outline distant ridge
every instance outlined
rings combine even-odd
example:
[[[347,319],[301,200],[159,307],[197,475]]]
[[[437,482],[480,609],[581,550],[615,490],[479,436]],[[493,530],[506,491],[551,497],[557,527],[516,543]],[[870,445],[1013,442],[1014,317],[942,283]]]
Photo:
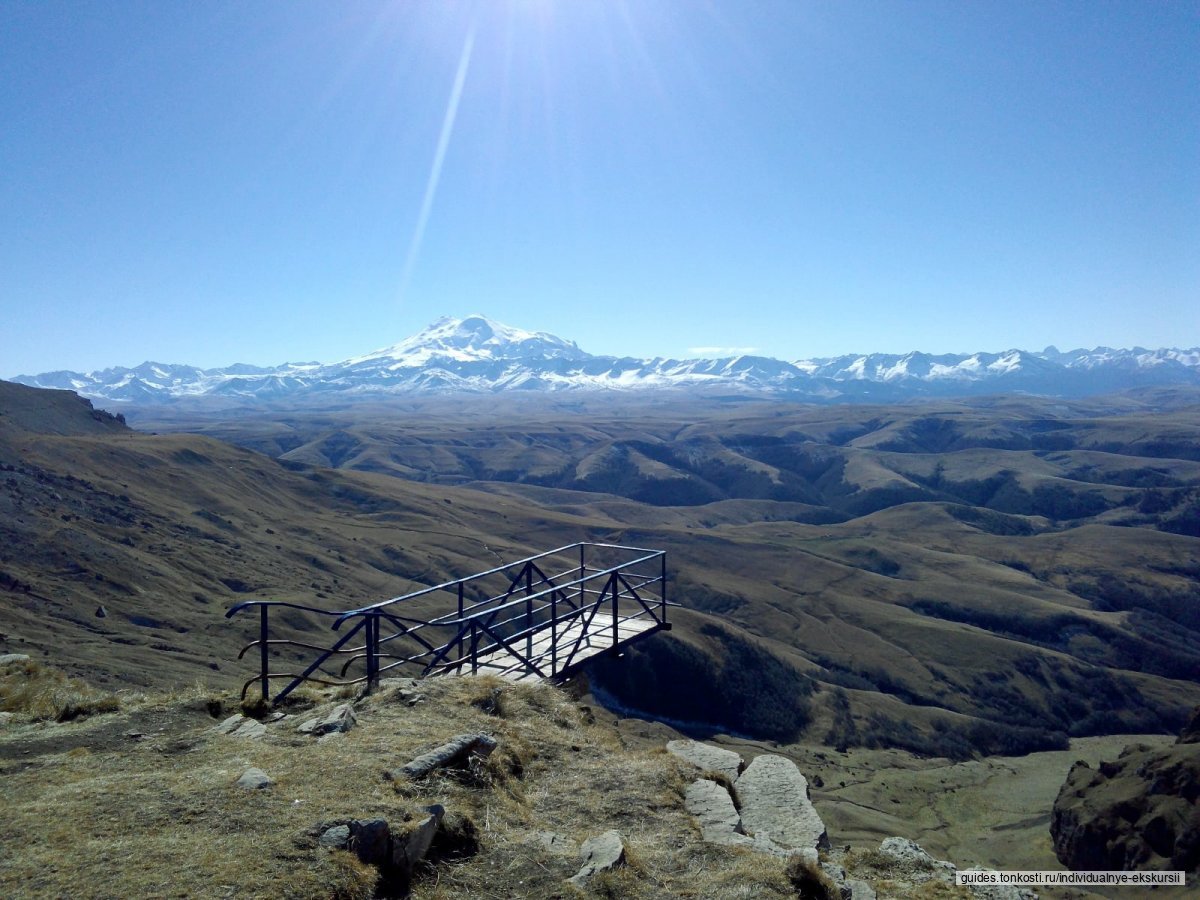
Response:
[[[1071,399],[1141,387],[1200,386],[1200,349],[1079,349],[1062,352],[1051,346],[1039,352],[1016,349],[966,354],[857,354],[789,362],[747,355],[715,359],[648,359],[590,355],[573,342],[547,333],[524,331],[477,314],[460,319],[445,317],[397,344],[335,363],[287,363],[269,368],[240,364],[218,369],[146,362],[134,368],[117,367],[86,373],[59,371],[12,379],[27,386],[73,390],[89,398],[117,403],[162,404],[199,397],[261,402],[369,398],[405,393],[670,389],[715,390],[778,396],[818,403],[867,401],[890,402],[920,397],[947,397],[1016,392]]]

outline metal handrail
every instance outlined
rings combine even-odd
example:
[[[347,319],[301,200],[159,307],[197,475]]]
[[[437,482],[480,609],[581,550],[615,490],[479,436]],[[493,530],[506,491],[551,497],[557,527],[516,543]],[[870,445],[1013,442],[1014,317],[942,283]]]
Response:
[[[281,699],[306,680],[324,684],[376,684],[381,673],[403,665],[424,663],[422,675],[458,670],[470,665],[475,672],[482,655],[503,651],[516,661],[500,671],[521,669],[545,676],[541,668],[550,656],[550,678],[562,674],[571,664],[582,643],[600,606],[612,603],[612,647],[618,644],[618,624],[649,615],[654,621],[653,629],[670,627],[666,619],[667,607],[679,605],[668,601],[665,552],[600,542],[577,542],[470,575],[348,611],[332,611],[286,601],[252,600],[238,603],[226,612],[227,619],[256,605],[260,612],[259,638],[243,647],[239,659],[252,647],[260,647],[260,673],[243,684],[243,698],[250,685],[259,680],[263,698],[269,699],[271,678],[293,678],[276,699]],[[330,648],[320,647],[301,640],[269,637],[269,611],[274,607],[283,607],[335,618],[330,629],[338,632],[346,621],[357,620]],[[394,613],[389,608],[442,591],[457,593],[457,610],[429,619]],[[316,650],[320,655],[301,673],[270,673],[270,649],[281,645]],[[362,677],[334,682],[313,675],[332,656],[345,658],[339,677],[344,678],[351,665],[365,659],[367,672]],[[564,664],[559,666],[555,634],[560,624],[580,619],[586,620]],[[636,554],[634,559],[588,572],[585,558],[587,547]],[[501,573],[510,580],[507,590],[478,600],[466,598],[465,587]],[[537,562],[572,551],[579,551],[579,562],[549,576]],[[405,657],[383,650],[402,638],[411,638],[425,649]],[[420,635],[425,629],[454,630],[449,640],[437,646]],[[550,649],[534,652],[534,634],[551,631]],[[641,608],[631,615],[619,616],[617,606],[621,600],[633,600]],[[660,563],[655,575],[634,569],[651,561]],[[645,599],[638,591],[658,583],[658,595]],[[360,630],[366,638],[357,646],[346,646]],[[525,625],[510,633],[508,628],[523,621]],[[559,613],[559,604],[570,608]]]

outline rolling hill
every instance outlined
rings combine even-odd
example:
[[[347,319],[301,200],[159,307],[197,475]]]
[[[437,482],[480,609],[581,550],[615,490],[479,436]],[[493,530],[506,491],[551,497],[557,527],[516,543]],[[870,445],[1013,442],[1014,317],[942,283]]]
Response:
[[[75,426],[0,417],[5,515],[0,567],[7,596],[1,650],[35,651],[102,680],[149,684],[203,677],[239,682],[252,673],[233,660],[246,628],[221,617],[237,601],[262,596],[344,609],[582,538],[666,548],[681,610],[675,631],[635,647],[616,665],[600,663],[589,678],[609,701],[699,728],[839,746],[896,746],[951,757],[1063,747],[1068,735],[1175,730],[1200,698],[1200,577],[1195,529],[1200,468],[1195,409],[1175,395],[1062,404],[1024,398],[884,407],[827,407],[654,398],[632,403],[433,402],[271,417],[129,417],[143,428],[192,428],[205,434],[149,434],[101,420],[75,399],[62,412]],[[4,408],[62,402],[65,395],[5,385]],[[736,689],[743,709],[782,709],[774,718],[721,713],[722,703],[696,703]],[[317,625],[297,618],[295,630],[310,633]]]

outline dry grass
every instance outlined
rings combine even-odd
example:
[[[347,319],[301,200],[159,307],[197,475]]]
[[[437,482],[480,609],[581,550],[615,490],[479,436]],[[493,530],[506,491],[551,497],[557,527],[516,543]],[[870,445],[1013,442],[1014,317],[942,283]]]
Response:
[[[95,689],[82,680],[71,678],[56,670],[31,660],[19,660],[0,665],[0,709],[34,721],[49,720],[64,722],[94,714],[115,711],[120,707],[120,700],[113,694]]]
[[[366,898],[376,894],[380,873],[349,855],[319,848],[317,824],[381,816],[401,831],[425,815],[424,808],[437,802],[446,808],[445,837],[412,885],[415,900],[600,896],[627,898],[792,898],[826,890],[820,876],[805,881],[780,857],[706,844],[682,803],[687,783],[698,774],[656,746],[629,747],[626,733],[603,720],[597,722],[563,691],[546,685],[516,685],[485,677],[394,684],[355,702],[358,725],[348,733],[319,740],[295,732],[298,723],[333,709],[339,695],[309,690],[257,740],[218,734],[214,727],[239,704],[200,685],[172,696],[125,699],[117,712],[64,723],[26,720],[0,728],[0,775],[5,787],[5,816],[0,819],[0,897],[188,897]],[[880,896],[942,900],[966,895],[876,851],[856,850],[831,856],[854,876],[887,888]],[[460,733],[491,733],[500,745],[488,759],[461,772],[440,770],[419,781],[388,781],[383,775]],[[611,828],[621,832],[628,853],[625,867],[595,877],[580,890],[567,882],[581,865],[577,850],[584,841]],[[233,783],[251,765],[263,769],[276,783],[264,791],[246,791]],[[558,835],[551,850],[543,835]]]
[[[788,861],[785,871],[786,876],[798,896],[804,900],[841,900],[840,890],[828,875],[818,866],[797,856]]]
[[[264,738],[244,739],[216,733],[212,694],[201,687],[172,698],[151,698],[125,704],[117,715],[64,724],[32,723],[0,731],[0,772],[6,789],[6,814],[0,822],[0,895],[7,897],[370,897],[379,873],[346,854],[321,850],[309,835],[317,822],[381,816],[401,829],[433,802],[444,805],[462,848],[477,843],[479,852],[456,859],[453,845],[418,876],[414,898],[572,896],[568,880],[581,865],[576,853],[551,854],[538,842],[540,832],[553,832],[575,845],[612,827],[623,833],[628,853],[627,866],[592,880],[585,894],[616,897],[791,897],[782,861],[704,845],[681,804],[685,783],[673,756],[626,750],[614,728],[592,723],[566,694],[548,685],[510,685],[494,679],[444,679],[419,683],[422,700],[411,707],[396,686],[357,701],[358,726],[344,735],[318,740],[295,732],[296,724],[335,705],[334,696],[312,695],[318,706],[269,725]],[[459,733],[483,731],[496,736],[500,747],[483,764],[463,773],[439,771],[417,782],[391,783],[382,775]],[[265,770],[276,783],[266,790],[246,791],[233,783],[251,765]],[[236,697],[224,697],[215,714],[237,709]],[[474,703],[483,695],[497,699],[490,713]]]

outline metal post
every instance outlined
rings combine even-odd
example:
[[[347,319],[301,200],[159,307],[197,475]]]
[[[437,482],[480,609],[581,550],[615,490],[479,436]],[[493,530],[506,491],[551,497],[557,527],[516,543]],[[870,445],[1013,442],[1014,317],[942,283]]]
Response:
[[[367,686],[368,692],[377,686],[378,678],[378,639],[379,619],[378,614],[369,614],[366,618],[366,652]]]
[[[618,646],[618,621],[619,609],[618,600],[619,590],[618,573],[614,572],[610,578],[610,583],[612,591],[612,617],[613,621],[612,632],[612,640],[614,649]]]
[[[557,604],[558,592],[556,589],[551,595],[551,677],[557,676]]]
[[[533,653],[533,604],[529,597],[533,594],[532,580],[533,566],[532,562],[526,565],[526,594],[525,629],[527,633],[526,640],[526,653],[527,667],[532,665]]]
[[[579,570],[579,598],[578,602],[581,609],[584,604],[584,581],[586,577],[585,552],[585,544],[581,542],[579,546],[580,561]]]
[[[661,555],[661,576],[660,587],[661,609],[661,620],[663,624],[667,624],[667,578],[666,555],[664,551]]]
[[[476,622],[472,618],[471,625],[470,648],[472,671],[473,675],[478,673],[478,665],[477,640]]]
[[[260,606],[260,668],[262,701],[269,701],[269,681],[268,608],[265,604]]]
[[[458,631],[456,641],[456,648],[458,656],[458,660],[462,660],[462,620],[464,613],[464,582],[460,580],[458,584],[458,588],[457,592],[458,598]]]

